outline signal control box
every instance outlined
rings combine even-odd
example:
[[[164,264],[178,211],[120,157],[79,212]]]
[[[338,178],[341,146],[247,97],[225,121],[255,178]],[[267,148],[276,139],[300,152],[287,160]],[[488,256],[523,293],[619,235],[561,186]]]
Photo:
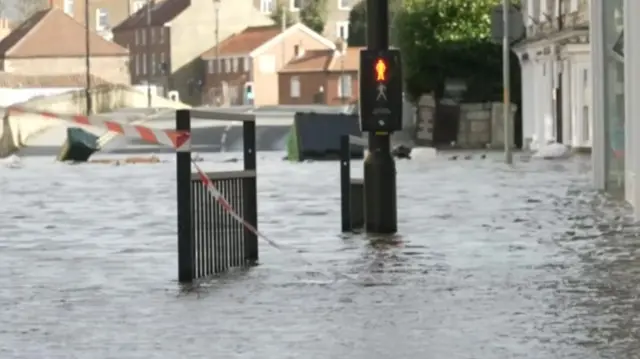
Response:
[[[361,130],[367,132],[390,132],[402,130],[403,90],[403,85],[401,55],[399,50],[373,50],[365,49],[360,52],[359,87],[359,110]]]

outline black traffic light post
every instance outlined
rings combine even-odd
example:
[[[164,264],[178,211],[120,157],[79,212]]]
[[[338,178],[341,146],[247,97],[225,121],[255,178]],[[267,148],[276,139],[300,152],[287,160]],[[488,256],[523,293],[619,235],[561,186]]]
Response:
[[[368,132],[369,153],[364,161],[365,207],[365,228],[368,233],[392,234],[397,232],[397,203],[395,162],[391,154],[391,133],[402,128],[402,82],[400,53],[395,50],[389,50],[389,23],[388,0],[367,0],[367,49],[361,51],[360,68],[360,117],[362,130]]]

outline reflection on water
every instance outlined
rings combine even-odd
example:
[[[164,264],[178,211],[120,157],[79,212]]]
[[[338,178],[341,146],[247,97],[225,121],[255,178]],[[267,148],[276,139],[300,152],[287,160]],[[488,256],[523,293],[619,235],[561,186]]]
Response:
[[[0,354],[0,358],[206,358],[214,353],[221,358],[418,358],[496,358],[633,358],[639,352],[637,288],[636,281],[640,267],[636,226],[627,209],[589,191],[589,160],[578,158],[563,162],[533,161],[506,168],[499,153],[484,160],[454,161],[398,161],[400,235],[389,240],[339,234],[338,163],[326,162],[293,164],[280,161],[282,154],[259,154],[260,229],[292,250],[281,252],[262,244],[260,266],[248,271],[237,271],[186,293],[176,285],[174,164],[111,167],[102,165],[70,166],[52,163],[49,159],[25,158],[21,169],[0,169]],[[238,163],[223,163],[224,155],[202,161],[204,170],[238,167]],[[361,164],[355,163],[353,173],[361,173]],[[331,275],[337,271],[357,279]]]

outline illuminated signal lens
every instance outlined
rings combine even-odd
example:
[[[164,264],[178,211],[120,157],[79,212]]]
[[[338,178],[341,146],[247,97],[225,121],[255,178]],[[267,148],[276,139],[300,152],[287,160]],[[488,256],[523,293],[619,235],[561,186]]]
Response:
[[[376,81],[379,82],[383,82],[387,81],[387,73],[388,67],[386,61],[382,58],[378,58],[376,62],[375,61],[375,66],[374,70],[376,75]]]

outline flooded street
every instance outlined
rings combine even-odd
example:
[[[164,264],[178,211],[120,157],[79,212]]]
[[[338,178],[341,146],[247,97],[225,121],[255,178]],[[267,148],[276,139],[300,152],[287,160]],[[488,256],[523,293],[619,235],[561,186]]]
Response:
[[[205,285],[195,292],[181,292],[177,283],[174,157],[166,164],[119,166],[58,164],[50,158],[23,158],[23,169],[0,169],[0,359],[254,358],[259,359],[387,359],[391,358],[468,359],[532,358],[621,359],[640,357],[640,251],[639,231],[625,208],[614,206],[590,190],[590,160],[518,162],[512,170],[501,163],[501,154],[490,154],[487,159],[398,162],[399,237],[396,245],[340,234],[338,164],[334,162],[293,164],[279,160],[283,154],[259,153],[259,227],[273,240],[292,249],[282,252],[261,242],[261,265],[248,271],[237,271]],[[205,156],[204,170],[240,167],[234,163],[220,163],[231,154]],[[335,271],[359,278],[355,281],[334,275]],[[361,164],[355,164],[352,173],[361,174]],[[314,266],[304,265],[301,255]]]

